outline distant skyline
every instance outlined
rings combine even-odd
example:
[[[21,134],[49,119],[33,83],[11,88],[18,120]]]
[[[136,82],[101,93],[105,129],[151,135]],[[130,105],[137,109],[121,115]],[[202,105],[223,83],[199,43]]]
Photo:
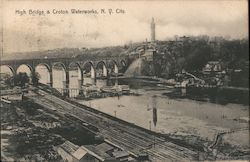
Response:
[[[138,1],[136,2],[128,1],[59,1],[24,1],[3,1],[3,11],[2,15],[3,19],[3,41],[4,53],[13,52],[33,51],[60,48],[72,48],[113,46],[126,44],[130,42],[141,42],[146,40],[150,40],[150,23],[153,16],[155,21],[156,36],[156,40],[164,40],[175,36],[192,35],[196,36],[199,35],[218,36],[229,37],[233,39],[239,39],[248,37],[248,0],[242,0],[236,1],[232,0],[220,1],[210,0],[205,1],[192,0],[188,1]],[[90,10],[96,10],[100,13],[96,15],[78,14],[52,14],[41,16],[38,15],[32,16],[28,14],[21,16],[15,10],[24,10],[28,11],[29,9],[38,10],[67,10],[70,12],[71,9]],[[108,9],[112,8],[114,12],[117,8],[126,13],[108,15]],[[101,9],[105,9],[106,14],[100,14]]]

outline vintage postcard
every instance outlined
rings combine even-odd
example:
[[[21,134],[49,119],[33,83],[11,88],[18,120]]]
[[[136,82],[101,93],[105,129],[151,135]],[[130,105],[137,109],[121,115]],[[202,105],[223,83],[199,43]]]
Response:
[[[124,0],[111,1],[91,0],[1,0],[1,50],[0,57],[1,69],[0,73],[1,147],[1,162],[18,161],[115,162],[152,162],[215,161],[250,161],[249,132],[249,65],[248,0],[242,0],[167,0],[140,0],[136,1]]]

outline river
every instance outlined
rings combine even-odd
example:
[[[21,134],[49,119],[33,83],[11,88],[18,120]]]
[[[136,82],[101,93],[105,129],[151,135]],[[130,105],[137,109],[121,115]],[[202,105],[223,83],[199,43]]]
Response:
[[[239,119],[244,119],[249,120],[248,117],[249,111],[248,106],[239,104],[230,104],[223,105],[207,102],[198,101],[187,99],[172,99],[163,94],[172,90],[168,88],[157,87],[156,85],[141,84],[135,88],[135,80],[132,81],[131,90],[139,94],[135,96],[134,95],[117,97],[110,97],[85,101],[78,100],[78,102],[114,116],[140,126],[154,131],[168,134],[183,135],[192,135],[199,136],[203,138],[208,138],[209,140],[213,140],[215,134],[220,131],[244,127],[248,127],[248,123],[239,121]],[[155,97],[155,106],[157,109],[157,122],[155,127],[153,123],[153,113],[152,109],[154,100]]]
[[[126,84],[130,86],[130,90],[139,95],[126,95],[119,97],[112,97],[93,99],[88,101],[80,100],[76,101],[80,103],[101,111],[150,130],[167,134],[181,135],[185,136],[189,135],[201,137],[201,138],[212,141],[216,133],[220,131],[224,131],[237,128],[249,127],[249,106],[247,105],[227,103],[223,105],[206,101],[197,101],[185,98],[171,98],[165,95],[166,91],[171,93],[172,89],[167,87],[160,87],[155,84],[147,84],[139,80],[133,79],[135,80],[125,80],[113,81],[112,83],[117,82],[120,84]],[[54,87],[59,89],[63,87],[64,73],[60,70],[53,70],[53,82]],[[229,138],[230,142],[234,142],[243,145],[249,143],[248,131],[238,134],[233,140]],[[78,82],[77,71],[70,71],[70,88],[78,88]],[[84,78],[84,84],[89,83],[94,83],[100,87],[111,83],[107,80],[96,80],[96,83],[90,78]],[[48,79],[46,68],[39,68],[40,82],[47,83]],[[153,118],[153,113],[152,109],[154,105],[157,109],[157,120],[156,125],[154,125]],[[70,94],[71,98],[77,95],[79,91],[75,91]]]

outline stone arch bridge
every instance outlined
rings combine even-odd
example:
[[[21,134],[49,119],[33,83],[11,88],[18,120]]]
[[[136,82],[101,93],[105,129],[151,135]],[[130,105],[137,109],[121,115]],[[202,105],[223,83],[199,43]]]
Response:
[[[48,80],[47,84],[51,86],[52,88],[53,84],[53,75],[52,70],[55,65],[59,65],[63,68],[64,74],[64,88],[69,88],[69,72],[72,65],[73,65],[78,68],[78,77],[79,85],[83,85],[83,76],[87,69],[88,70],[90,77],[94,79],[97,77],[97,70],[101,65],[101,76],[106,77],[113,75],[117,75],[119,73],[124,73],[126,70],[129,64],[128,58],[125,54],[124,56],[118,55],[120,56],[114,57],[115,56],[109,57],[105,56],[101,57],[102,56],[95,57],[93,56],[89,57],[87,56],[83,58],[71,57],[55,58],[51,58],[43,57],[45,58],[19,59],[11,59],[1,60],[1,66],[7,66],[11,70],[13,75],[16,75],[19,67],[23,65],[27,66],[32,74],[36,72],[36,68],[38,65],[42,65],[46,67],[48,72]]]

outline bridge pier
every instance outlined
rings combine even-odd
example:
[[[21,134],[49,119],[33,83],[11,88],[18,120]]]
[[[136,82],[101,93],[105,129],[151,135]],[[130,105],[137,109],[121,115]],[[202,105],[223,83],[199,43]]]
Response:
[[[96,73],[94,68],[95,67],[91,66],[91,72],[90,70],[91,76],[91,78],[95,79],[96,75],[95,73]]]
[[[83,75],[83,70],[82,69],[78,67],[78,87],[79,91],[78,94],[82,94],[83,78],[84,78]]]
[[[53,79],[52,68],[48,73],[48,81],[47,85],[51,86],[52,88],[53,86]]]
[[[48,79],[46,82],[50,87],[57,86],[54,82],[57,77],[53,77],[53,73],[52,72],[53,66],[57,64],[62,66],[64,70],[63,83],[63,92],[64,96],[69,96],[69,66],[73,63],[77,65],[79,69],[77,70],[82,74],[78,74],[79,78],[78,85],[79,89],[84,83],[83,74],[83,70],[88,70],[88,74],[92,78],[91,81],[92,84],[96,84],[96,69],[97,65],[102,61],[103,65],[102,69],[103,73],[102,75],[105,77],[110,77],[112,73],[118,73],[120,68],[120,65],[124,67],[126,64],[126,68],[127,67],[129,59],[127,56],[121,57],[122,56],[116,57],[105,56],[99,57],[101,58],[90,56],[92,57],[88,57],[80,59],[76,57],[70,57],[66,58],[58,57],[48,59],[46,57],[42,59],[40,58],[27,59],[17,60],[15,58],[7,60],[2,60],[1,58],[1,66],[6,66],[12,71],[14,76],[17,74],[17,70],[21,65],[25,65],[30,69],[31,73],[35,70],[38,65],[42,65],[46,67],[48,71],[48,74],[46,74]],[[85,67],[85,65],[89,63],[90,64],[90,68]],[[120,64],[122,60],[123,64]],[[81,93],[83,92],[78,92]]]
[[[65,70],[65,80],[63,82],[63,96],[69,97],[69,70]]]
[[[119,85],[118,84],[118,79],[116,79],[115,82],[115,86]]]
[[[78,84],[79,94],[82,94],[82,91],[83,79],[78,79]]]
[[[78,87],[80,90],[83,84],[83,79],[78,79]]]

